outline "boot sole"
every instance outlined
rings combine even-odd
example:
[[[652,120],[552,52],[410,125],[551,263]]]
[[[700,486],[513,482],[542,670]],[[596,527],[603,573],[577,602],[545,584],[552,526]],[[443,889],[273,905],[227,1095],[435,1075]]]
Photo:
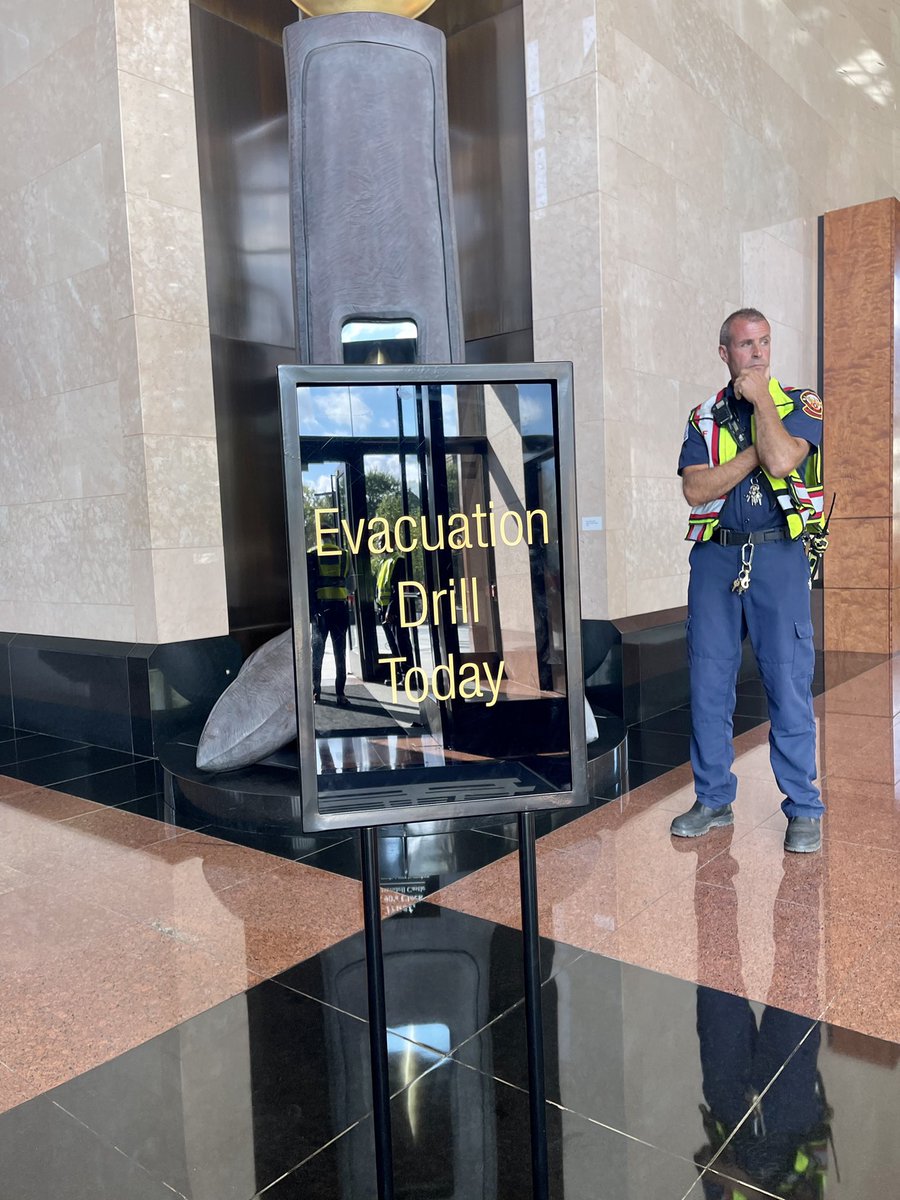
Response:
[[[815,853],[821,849],[821,840],[818,844],[811,846],[789,846],[785,844],[784,848],[785,852],[794,853]]]
[[[693,831],[678,831],[670,828],[670,832],[672,836],[687,838],[695,838],[703,836],[714,828],[731,826],[734,822],[733,814],[728,817],[729,818],[712,820],[704,829]]]

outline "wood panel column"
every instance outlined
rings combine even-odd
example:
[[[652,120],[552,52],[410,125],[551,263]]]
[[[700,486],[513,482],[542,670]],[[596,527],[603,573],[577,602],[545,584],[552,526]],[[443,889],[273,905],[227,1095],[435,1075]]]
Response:
[[[824,435],[826,512],[833,491],[837,498],[831,525],[832,535],[824,567],[825,650],[892,653],[900,650],[900,364],[895,336],[900,306],[900,202],[891,198],[828,213],[824,219],[824,330],[823,349],[825,420]]]

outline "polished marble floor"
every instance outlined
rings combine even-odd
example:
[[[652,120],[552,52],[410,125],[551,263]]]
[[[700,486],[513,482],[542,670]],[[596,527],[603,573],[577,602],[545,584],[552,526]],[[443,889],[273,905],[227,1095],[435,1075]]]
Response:
[[[568,1200],[670,1200],[819,1194],[785,1190],[801,1141],[838,1199],[897,1195],[900,1149],[894,1130],[900,1097],[900,826],[894,724],[900,704],[900,663],[837,663],[817,700],[822,788],[829,807],[821,855],[784,856],[779,801],[767,765],[766,728],[752,711],[738,740],[739,797],[734,828],[688,844],[670,839],[667,823],[692,800],[689,771],[677,763],[690,716],[678,710],[635,731],[631,789],[591,812],[542,825],[538,845],[551,1195]],[[161,805],[153,762],[52,738],[0,730],[0,990],[0,1156],[3,1200],[188,1198],[369,1200],[375,1187],[358,858],[353,839],[276,838],[206,827]],[[515,824],[491,821],[416,837],[383,837],[384,926],[397,1195],[406,1198],[526,1197],[530,1194],[527,1093]],[[757,709],[752,683],[741,706]]]

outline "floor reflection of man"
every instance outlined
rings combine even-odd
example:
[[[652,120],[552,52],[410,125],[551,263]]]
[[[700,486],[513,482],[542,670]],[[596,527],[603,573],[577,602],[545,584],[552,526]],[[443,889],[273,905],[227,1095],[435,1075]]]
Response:
[[[759,1024],[747,999],[701,986],[697,994],[697,1022],[705,1102],[701,1109],[707,1141],[695,1158],[702,1167],[721,1151],[712,1168],[719,1173],[702,1176],[705,1200],[747,1200],[765,1194],[792,1200],[820,1200],[825,1195],[830,1111],[826,1103],[817,1067],[821,1033],[817,1023],[807,1037],[808,1019],[775,1007],[764,1008]],[[755,1105],[753,1113],[738,1127],[751,1104]]]
[[[318,703],[321,698],[321,680],[326,641],[330,636],[336,669],[335,686],[336,703],[344,708],[350,703],[345,694],[347,637],[349,629],[349,582],[351,563],[349,552],[340,546],[335,533],[324,530],[321,540],[323,548],[335,553],[318,553],[315,546],[307,554],[311,624],[311,635],[314,701]]]
[[[376,615],[384,630],[393,657],[403,658],[408,666],[414,665],[412,644],[408,628],[403,622],[403,597],[398,584],[408,580],[407,559],[402,552],[396,550],[383,556],[377,570],[375,591]]]
[[[831,1120],[817,1066],[821,1032],[817,1023],[807,1035],[811,1020],[769,1003],[758,1022],[748,999],[740,955],[738,900],[734,882],[740,868],[730,849],[733,829],[725,831],[727,843],[718,858],[721,886],[714,902],[708,886],[696,879],[694,902],[697,923],[698,979],[716,982],[720,987],[697,987],[697,1025],[705,1105],[700,1105],[706,1142],[694,1157],[699,1169],[712,1163],[712,1170],[701,1176],[704,1200],[762,1200],[773,1195],[788,1200],[824,1200]],[[820,951],[817,929],[804,937],[785,925],[784,880],[773,905],[774,958],[771,991],[776,995],[795,975],[816,978]]]

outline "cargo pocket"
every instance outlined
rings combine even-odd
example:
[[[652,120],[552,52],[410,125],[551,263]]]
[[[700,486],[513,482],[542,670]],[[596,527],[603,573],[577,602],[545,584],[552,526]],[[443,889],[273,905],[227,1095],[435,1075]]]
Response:
[[[795,679],[811,681],[814,669],[815,655],[813,640],[813,629],[811,621],[799,621],[794,623],[795,634],[792,661],[792,675]]]

